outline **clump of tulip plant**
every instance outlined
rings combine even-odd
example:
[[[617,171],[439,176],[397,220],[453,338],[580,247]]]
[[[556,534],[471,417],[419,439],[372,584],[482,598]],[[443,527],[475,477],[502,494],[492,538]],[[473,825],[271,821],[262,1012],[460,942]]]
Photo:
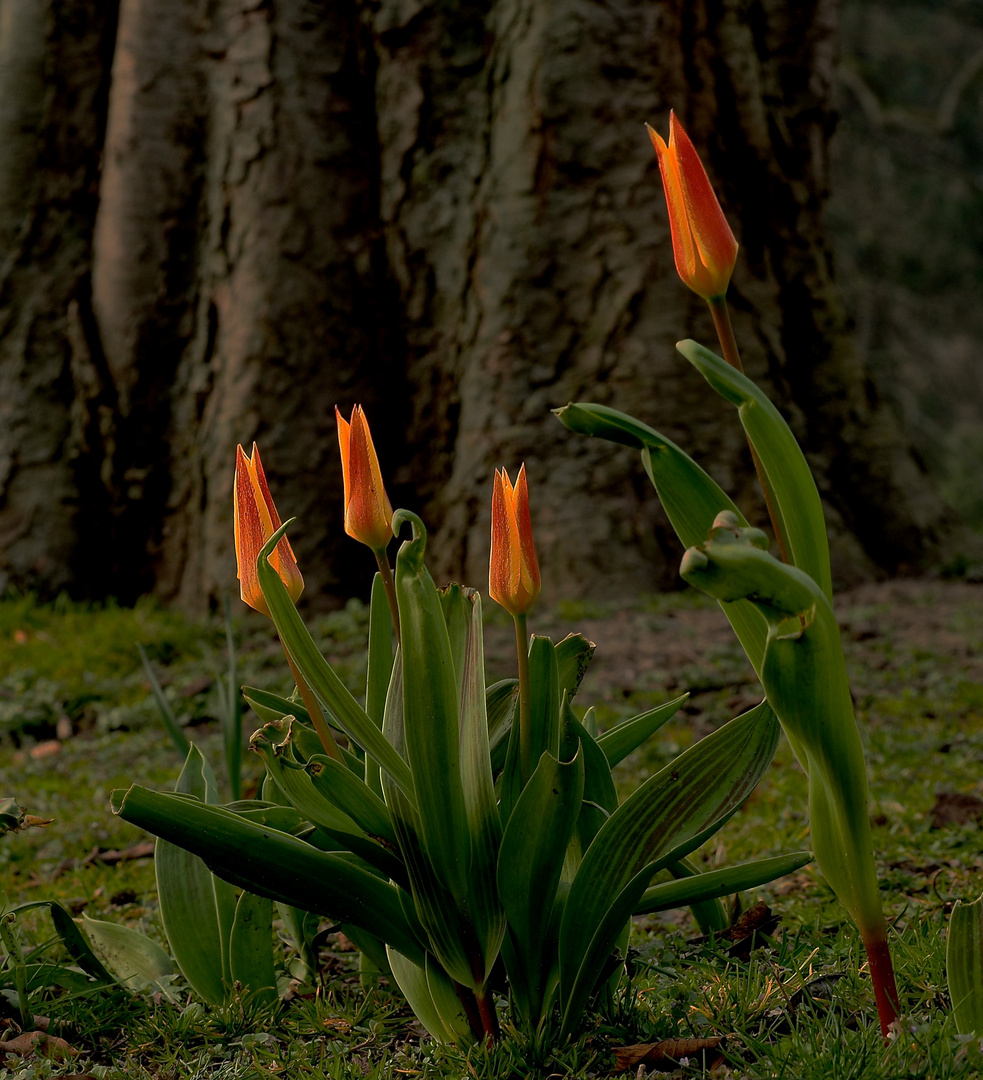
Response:
[[[773,756],[779,728],[765,701],[690,748],[619,804],[611,770],[662,726],[686,699],[681,697],[599,733],[591,710],[574,705],[595,646],[577,634],[558,642],[528,632],[527,619],[541,589],[525,468],[512,483],[505,469],[495,474],[489,593],[514,618],[518,677],[485,685],[481,595],[459,584],[437,588],[426,565],[427,530],[417,514],[390,508],[366,418],[357,406],[350,421],[337,416],[345,486],[344,529],[374,552],[380,566],[371,595],[365,696],[356,700],[317,649],[295,607],[302,581],[263,474],[258,454],[239,451],[235,492],[236,538],[242,599],[274,623],[299,692],[290,699],[247,687],[246,696],[265,723],[250,742],[267,766],[262,798],[220,806],[187,785],[171,794],[134,787],[113,797],[118,813],[162,838],[165,879],[178,847],[199,858],[222,886],[335,920],[372,965],[392,976],[425,1027],[439,1040],[458,1043],[498,1038],[504,1005],[514,1026],[535,1037],[554,1016],[562,1039],[577,1034],[586,1011],[621,980],[631,915],[689,905],[708,930],[727,926],[720,897],[767,882],[806,863],[807,852],[702,873],[686,858],[737,812]],[[217,957],[202,981],[217,1000],[232,973]],[[388,541],[404,535],[391,568]]]
[[[864,937],[884,1032],[896,1016],[898,1003],[871,851],[865,769],[832,608],[828,547],[818,492],[801,452],[777,410],[743,373],[725,299],[738,248],[694,147],[673,115],[668,145],[650,129],[665,187],[676,264],[682,280],[710,304],[724,358],[690,341],[679,350],[739,412],[766,499],[780,558],[768,554],[769,541],[695,462],[656,430],[608,407],[580,402],[557,411],[567,428],[635,447],[686,549],[682,577],[720,601],[764,687],[765,700],[684,752],[620,803],[611,770],[666,722],[686,699],[679,698],[601,733],[579,694],[594,646],[577,634],[558,642],[529,633],[528,622],[541,588],[526,473],[496,472],[493,494],[489,595],[514,618],[517,648],[517,677],[486,685],[480,593],[461,585],[436,586],[426,565],[427,531],[419,516],[390,506],[365,414],[356,406],[348,421],[336,413],[344,479],[344,530],[372,550],[380,567],[371,594],[364,695],[356,699],[318,650],[295,607],[303,583],[266,482],[258,453],[237,452],[235,526],[242,599],[272,620],[298,689],[289,699],[251,687],[244,692],[264,724],[250,742],[267,767],[260,799],[220,806],[191,789],[162,794],[137,787],[113,795],[121,815],[198,857],[222,881],[254,895],[335,920],[371,964],[391,975],[426,1028],[439,1040],[458,1043],[497,1038],[504,1005],[514,1027],[536,1037],[554,1016],[562,1039],[576,1035],[588,1010],[619,983],[632,915],[688,905],[707,930],[727,925],[720,897],[766,882],[805,863],[808,852],[701,873],[687,858],[737,811],[773,757],[781,724],[808,777],[812,833],[819,865]],[[393,568],[388,560],[392,538],[400,539]]]
[[[676,117],[671,115],[669,144],[649,128],[662,173],[677,270],[683,282],[708,302],[720,343],[723,359],[690,339],[676,346],[716,392],[738,409],[770,516],[779,557],[771,556],[766,534],[751,527],[727,495],[684,451],[649,426],[605,406],[580,402],[555,411],[568,428],[639,449],[643,464],[686,551],[681,567],[683,579],[719,600],[764,688],[765,694],[808,778],[811,835],[817,863],[841,903],[857,923],[867,954],[883,1034],[898,1016],[899,1003],[879,893],[869,826],[867,776],[832,601],[832,587],[827,535],[818,490],[801,450],[779,411],[745,374],[725,302],[738,248],[695,149]]]

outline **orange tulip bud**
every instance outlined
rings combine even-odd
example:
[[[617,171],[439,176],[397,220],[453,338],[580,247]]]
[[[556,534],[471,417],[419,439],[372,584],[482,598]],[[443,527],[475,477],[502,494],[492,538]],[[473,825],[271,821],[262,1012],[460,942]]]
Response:
[[[736,260],[738,245],[721,209],[696,150],[675,115],[671,112],[669,146],[650,126],[646,125],[659,162],[669,214],[675,261],[679,276],[686,285],[706,300],[720,299],[726,292]]]
[[[281,522],[269,490],[258,449],[254,442],[251,458],[247,458],[241,446],[238,446],[234,490],[234,520],[237,575],[241,585],[241,599],[255,610],[269,616],[270,612],[258,582],[257,561],[261,548],[280,526]],[[292,600],[296,602],[303,590],[303,580],[289,542],[285,536],[279,541],[269,561],[283,581]]]
[[[384,551],[392,537],[392,509],[384,488],[380,468],[368,424],[361,407],[357,404],[353,409],[350,422],[345,421],[337,407],[335,408],[344,480],[345,530],[348,535],[368,546],[376,553]]]
[[[532,534],[525,469],[523,465],[520,469],[514,489],[505,470],[496,471],[493,490],[489,587],[490,596],[513,616],[527,613],[540,593],[541,581]]]

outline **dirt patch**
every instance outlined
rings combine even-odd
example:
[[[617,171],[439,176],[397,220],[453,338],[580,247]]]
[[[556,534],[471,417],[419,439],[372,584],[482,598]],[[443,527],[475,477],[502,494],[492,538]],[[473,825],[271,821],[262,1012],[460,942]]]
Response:
[[[582,618],[540,617],[533,611],[529,628],[558,640],[570,632],[580,632],[598,646],[583,691],[584,702],[603,702],[615,706],[641,694],[657,700],[689,691],[692,695],[688,713],[715,712],[718,706],[731,713],[758,700],[758,683],[724,615],[714,603],[691,593],[658,596],[633,608],[602,613],[586,612]],[[928,579],[914,579],[868,584],[838,593],[835,604],[848,666],[856,695],[882,689],[895,682],[899,691],[917,692],[943,676],[983,687],[983,585]],[[485,642],[491,678],[512,674],[514,647],[511,626],[489,626]]]

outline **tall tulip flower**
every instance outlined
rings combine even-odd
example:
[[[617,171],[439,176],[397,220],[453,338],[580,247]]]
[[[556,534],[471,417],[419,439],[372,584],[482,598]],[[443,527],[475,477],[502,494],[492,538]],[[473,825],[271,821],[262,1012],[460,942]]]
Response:
[[[669,215],[676,268],[682,281],[705,300],[712,301],[725,295],[736,260],[738,245],[721,209],[698,154],[675,114],[670,113],[670,137],[668,145],[648,124],[647,128],[658,158]]]
[[[519,677],[519,732],[520,776],[524,787],[532,773],[531,691],[526,616],[541,591],[540,574],[533,541],[524,463],[520,468],[514,487],[504,469],[496,471],[493,488],[489,588],[490,597],[511,614],[515,624]]]
[[[393,512],[384,487],[378,460],[367,421],[360,405],[353,407],[350,421],[345,421],[337,407],[335,408],[344,479],[345,530],[347,534],[377,552],[384,550],[393,537],[392,526]]]
[[[345,530],[348,535],[369,547],[375,555],[397,638],[400,637],[399,615],[394,581],[386,550],[393,537],[393,511],[384,487],[379,463],[367,421],[360,405],[354,405],[349,422],[345,420],[336,405],[335,410],[344,481]]]
[[[270,611],[259,584],[257,573],[257,561],[261,548],[280,526],[281,521],[271,496],[257,446],[254,442],[251,456],[247,457],[240,444],[237,449],[234,495],[234,521],[237,575],[241,585],[241,598],[245,603],[269,617]],[[284,537],[276,546],[270,560],[285,585],[292,600],[296,602],[303,590],[304,583],[289,541]]]
[[[542,589],[532,533],[525,468],[522,464],[514,488],[505,469],[496,471],[493,492],[489,592],[492,598],[514,616],[527,614]]]

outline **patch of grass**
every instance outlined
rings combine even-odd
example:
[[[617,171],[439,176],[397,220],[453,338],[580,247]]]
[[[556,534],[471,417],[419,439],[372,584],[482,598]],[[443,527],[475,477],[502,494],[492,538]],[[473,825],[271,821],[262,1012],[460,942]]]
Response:
[[[225,1011],[204,1009],[187,994],[178,1006],[116,989],[50,994],[40,1002],[55,1027],[81,1054],[65,1065],[0,1055],[0,1080],[85,1074],[108,1080],[177,1077],[478,1077],[489,1080],[535,1077],[591,1078],[612,1076],[614,1046],[670,1038],[726,1036],[720,1077],[861,1080],[978,1075],[948,1019],[942,938],[951,901],[980,893],[983,862],[974,823],[932,830],[930,812],[937,790],[980,791],[982,677],[965,659],[983,643],[983,608],[972,590],[944,610],[914,598],[914,613],[931,624],[914,642],[895,632],[897,605],[869,599],[844,611],[843,626],[860,722],[869,757],[875,847],[889,916],[899,985],[909,1005],[904,1029],[886,1050],[882,1045],[858,936],[813,866],[754,892],[780,915],[780,926],[747,961],[733,957],[726,942],[692,942],[696,927],[685,910],[639,919],[633,937],[634,981],[575,1045],[551,1049],[548,1035],[534,1045],[509,1032],[494,1049],[448,1050],[425,1038],[402,999],[383,984],[368,994],[359,989],[354,956],[329,937],[317,986],[304,988],[276,1013],[258,1014],[237,1003]],[[150,858],[103,863],[92,851],[131,849],[146,837],[108,812],[108,792],[134,782],[170,788],[181,765],[157,718],[135,647],[143,642],[175,711],[217,768],[222,757],[213,677],[225,670],[225,635],[220,620],[194,622],[145,602],[133,610],[50,605],[17,598],[0,603],[0,687],[18,687],[14,697],[0,697],[7,739],[0,765],[0,789],[53,823],[0,841],[0,881],[14,902],[49,898],[95,917],[128,923],[163,941]],[[577,628],[571,616],[588,618],[599,647],[599,678],[592,672],[577,702],[599,701],[602,727],[686,689],[695,689],[689,705],[618,776],[624,793],[708,730],[747,707],[756,692],[738,649],[725,638],[706,640],[703,619],[723,618],[694,596],[677,619],[674,598],[640,602],[628,611],[593,608],[543,616],[555,637]],[[784,741],[763,781],[742,809],[695,857],[710,867],[809,847],[803,775]],[[313,636],[355,694],[364,680],[365,607],[357,602],[311,623]],[[287,693],[290,680],[267,621],[245,613],[234,626],[241,681]],[[637,659],[623,646],[606,647],[623,666],[604,667],[605,641],[629,621],[633,648],[660,634],[676,652],[654,649]],[[489,619],[490,661],[508,673],[512,646],[507,625]],[[70,716],[72,735],[43,745],[51,732],[31,733],[37,711]],[[41,915],[23,920],[23,929],[37,944],[51,936]],[[246,755],[246,788],[260,778],[259,762]],[[695,1059],[677,1077],[701,1075]]]

